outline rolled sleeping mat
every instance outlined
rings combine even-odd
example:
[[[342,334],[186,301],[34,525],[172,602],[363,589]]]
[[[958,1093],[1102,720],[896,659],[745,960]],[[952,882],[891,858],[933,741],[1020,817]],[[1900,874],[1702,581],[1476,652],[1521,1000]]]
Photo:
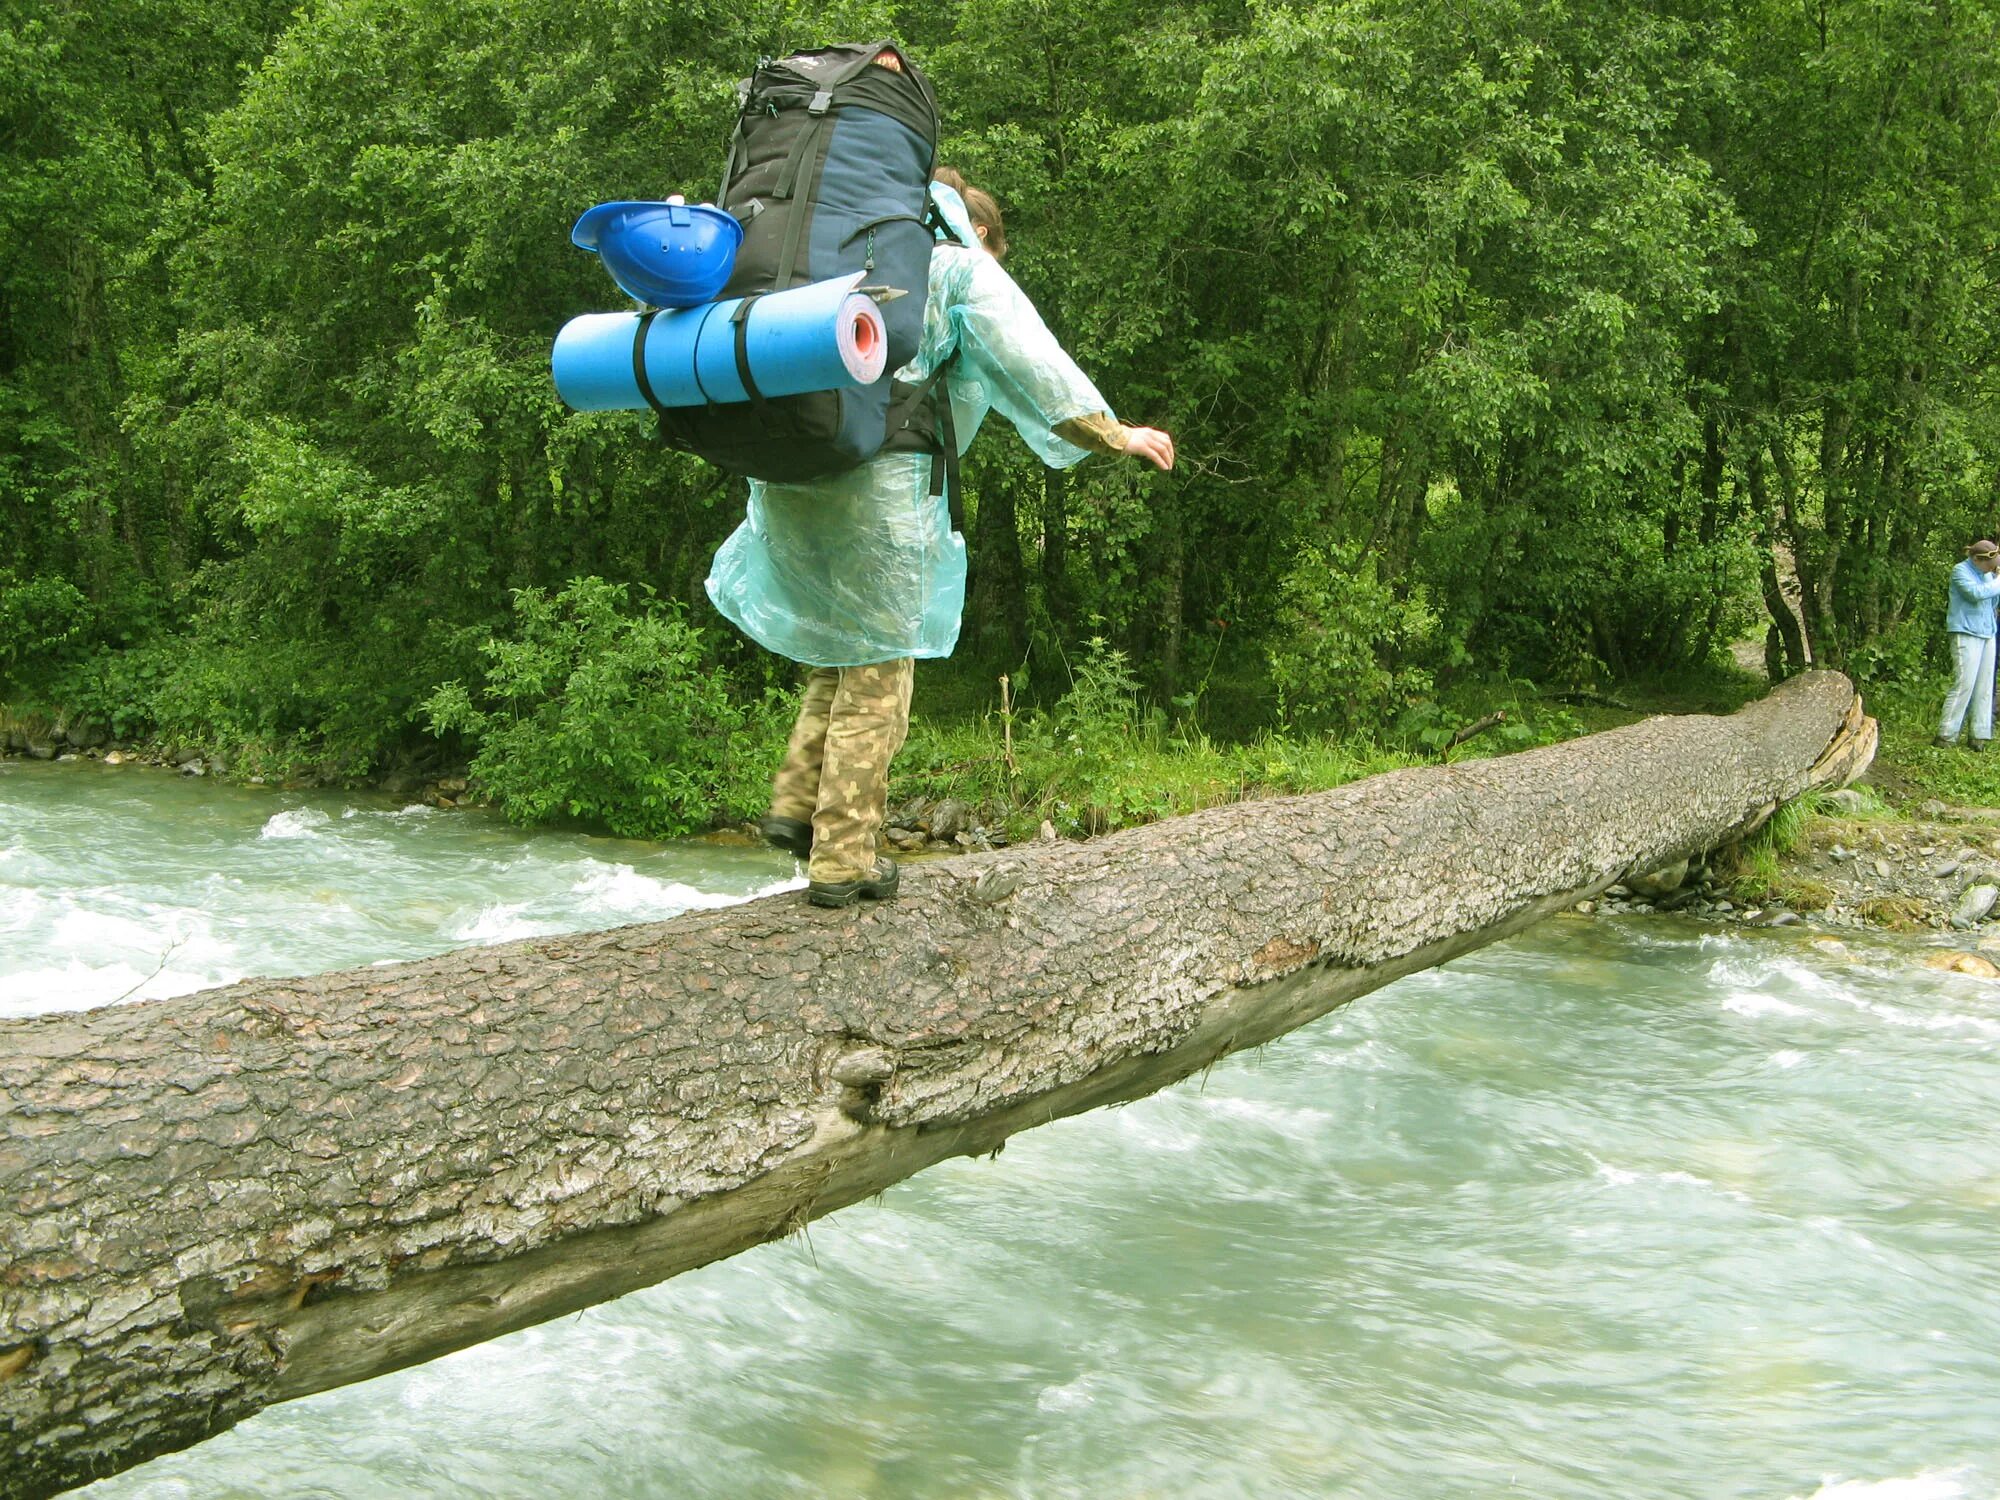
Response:
[[[871,384],[882,377],[887,359],[886,331],[875,300],[857,290],[863,272],[751,298],[734,298],[686,309],[583,315],[568,322],[558,335],[550,358],[558,394],[573,409],[589,411],[701,406]]]

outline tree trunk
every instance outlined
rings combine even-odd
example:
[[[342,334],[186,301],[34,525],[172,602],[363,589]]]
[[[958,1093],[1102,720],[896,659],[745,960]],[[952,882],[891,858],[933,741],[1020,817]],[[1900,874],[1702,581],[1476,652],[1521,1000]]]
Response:
[[[369,1377],[599,1302],[791,1231],[945,1157],[991,1151],[1018,1129],[1160,1088],[1237,1049],[1263,1043],[1366,991],[1511,933],[1614,881],[1741,836],[1787,798],[1852,776],[1872,755],[1875,731],[1845,677],[1811,672],[1731,717],[1664,718],[1515,756],[1381,776],[1322,794],[1232,805],[1083,844],[1050,844],[910,867],[895,904],[824,912],[789,894],[655,924],[471,950],[413,963],[239,984],[174,999],[0,1024],[0,1494],[41,1496],[216,1433],[267,1404]]]
[[[968,547],[970,562],[966,614],[971,636],[971,653],[976,659],[994,667],[1012,667],[1025,655],[1027,640],[1027,600],[1012,476],[1005,471],[995,474],[979,494]]]
[[[1809,662],[1805,636],[1784,592],[1777,568],[1776,549],[1779,544],[1780,517],[1772,511],[1766,491],[1763,451],[1753,449],[1746,464],[1746,480],[1754,511],[1766,531],[1760,547],[1760,587],[1771,624],[1767,639],[1767,672],[1773,681],[1803,671]],[[1770,648],[1773,642],[1782,648],[1781,655]]]
[[[1067,563],[1068,529],[1067,492],[1068,471],[1044,467],[1041,515],[1041,571],[1043,604],[1054,638],[1060,641],[1071,639],[1077,611]]]
[[[1156,616],[1143,644],[1142,657],[1153,664],[1152,685],[1161,702],[1170,702],[1180,691],[1185,623],[1186,560],[1181,495],[1170,483],[1161,483],[1154,493],[1153,563],[1158,581]]]

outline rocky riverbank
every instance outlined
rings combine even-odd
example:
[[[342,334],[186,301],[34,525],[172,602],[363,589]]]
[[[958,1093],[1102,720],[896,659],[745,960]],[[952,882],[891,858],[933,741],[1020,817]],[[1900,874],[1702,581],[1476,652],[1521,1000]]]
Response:
[[[46,761],[92,760],[113,766],[129,765],[166,769],[188,777],[229,774],[234,766],[223,750],[150,742],[118,742],[103,724],[84,717],[15,715],[0,707],[0,758],[15,757]],[[464,775],[391,772],[368,780],[365,788],[445,808],[476,802]],[[288,789],[310,789],[329,784],[316,778],[303,776],[282,779],[274,783]],[[264,786],[269,779],[255,773],[238,777],[247,785]]]
[[[1729,851],[1634,878],[1576,906],[1579,913],[1614,915],[1678,913],[1710,921],[1755,927],[1806,925],[1827,929],[1991,933],[2000,946],[2000,810],[1953,806],[1932,799],[1892,814],[1871,794],[1849,790],[1821,798],[1786,852],[1751,861]],[[0,754],[43,760],[81,759],[164,768],[185,776],[227,775],[232,768],[225,754],[181,746],[115,743],[107,728],[86,718],[26,718],[0,712]],[[1011,837],[1003,814],[956,797],[917,797],[892,805],[883,830],[886,849],[901,857],[937,856],[1007,847]],[[392,773],[373,780],[372,789],[442,808],[477,804],[481,799],[462,774]],[[1057,830],[1044,822],[1036,838],[1053,841]],[[262,786],[264,778],[250,774],[245,782]],[[755,828],[745,825],[739,833],[755,839]],[[314,784],[287,780],[287,788]]]
[[[1928,801],[1896,817],[1859,792],[1837,792],[1806,820],[1788,851],[1766,858],[1765,865],[1726,853],[1689,865],[1678,865],[1609,889],[1599,899],[1579,903],[1578,911],[1623,914],[1678,912],[1709,920],[1752,926],[1810,925],[1828,929],[2000,933],[2000,811]]]

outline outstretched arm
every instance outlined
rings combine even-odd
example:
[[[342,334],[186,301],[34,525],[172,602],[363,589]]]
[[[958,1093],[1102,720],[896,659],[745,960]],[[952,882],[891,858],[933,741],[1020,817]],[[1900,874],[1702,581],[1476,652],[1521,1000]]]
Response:
[[[1159,429],[1125,426],[1107,412],[1097,412],[1055,423],[1053,429],[1056,435],[1080,448],[1111,456],[1129,455],[1150,462],[1163,471],[1173,468],[1174,448],[1170,435]]]
[[[1062,466],[1076,458],[1062,458],[1032,436],[1037,428],[1084,452],[1137,456],[1163,470],[1173,467],[1174,451],[1171,438],[1159,429],[1127,427],[1116,420],[1101,394],[1052,336],[1032,304],[998,263],[982,255],[971,263],[968,289],[955,314],[961,329],[961,347],[994,405],[1015,424],[1046,461]]]

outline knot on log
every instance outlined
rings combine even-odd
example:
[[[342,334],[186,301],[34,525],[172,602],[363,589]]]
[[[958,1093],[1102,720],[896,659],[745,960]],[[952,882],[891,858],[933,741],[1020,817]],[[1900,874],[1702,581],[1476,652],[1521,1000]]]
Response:
[[[865,1044],[848,1048],[833,1060],[827,1074],[839,1087],[838,1106],[842,1113],[861,1124],[875,1123],[880,1088],[897,1072],[897,1059],[889,1049],[879,1045]]]
[[[842,1085],[854,1088],[874,1087],[886,1082],[896,1071],[895,1059],[888,1049],[878,1046],[865,1046],[845,1053],[836,1059],[829,1071],[832,1078]]]

